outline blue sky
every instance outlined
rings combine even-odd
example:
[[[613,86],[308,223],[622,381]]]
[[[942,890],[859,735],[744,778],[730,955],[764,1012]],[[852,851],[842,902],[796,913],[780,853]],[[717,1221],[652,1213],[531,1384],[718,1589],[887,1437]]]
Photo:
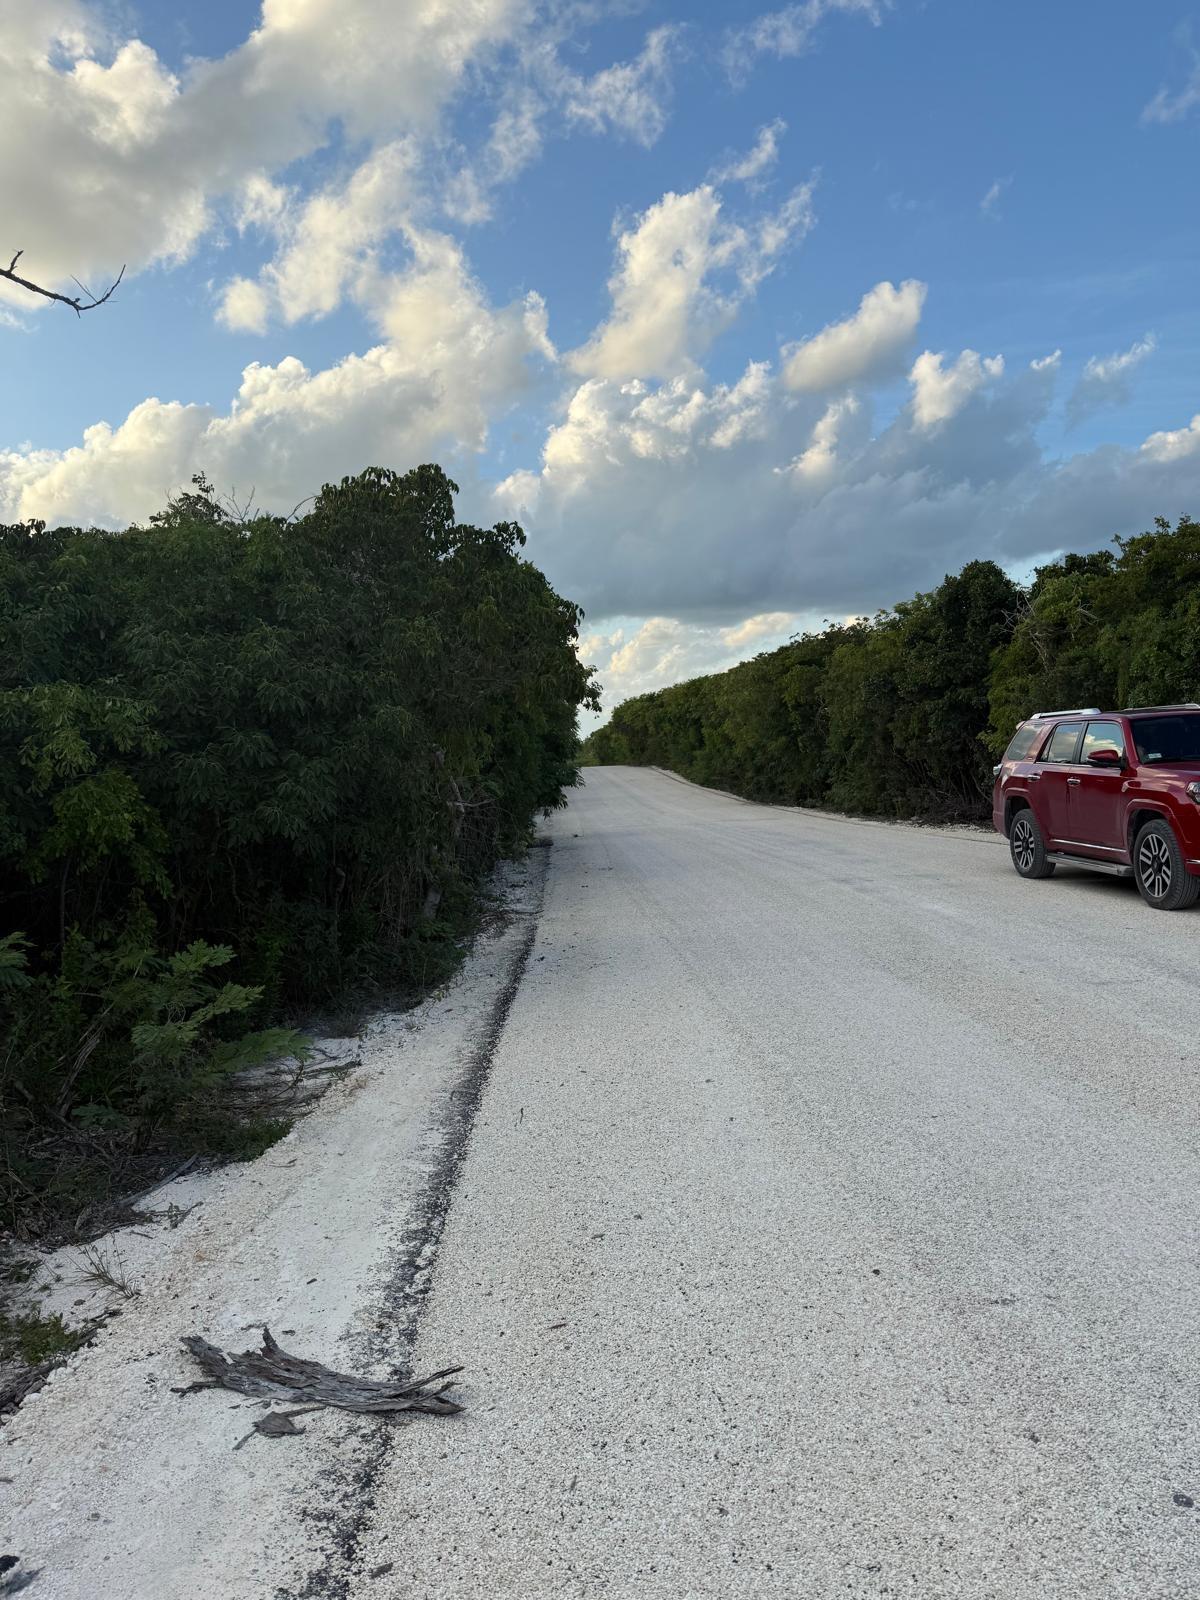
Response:
[[[76,272],[94,285],[128,261],[127,279],[109,305],[82,319],[12,291],[0,303],[9,377],[1,402],[0,485],[7,516],[116,525],[145,516],[194,471],[286,510],[331,475],[436,458],[462,483],[464,515],[522,520],[532,556],[589,614],[588,648],[613,698],[740,658],[824,617],[874,610],[980,555],[1020,572],[1053,549],[1088,547],[1200,506],[1200,228],[1200,8],[1019,0],[808,0],[779,8],[479,1],[446,26],[432,0],[278,0],[173,5],[49,0],[32,16],[0,21],[0,71],[17,136],[0,156],[3,214],[29,274],[60,287]]]

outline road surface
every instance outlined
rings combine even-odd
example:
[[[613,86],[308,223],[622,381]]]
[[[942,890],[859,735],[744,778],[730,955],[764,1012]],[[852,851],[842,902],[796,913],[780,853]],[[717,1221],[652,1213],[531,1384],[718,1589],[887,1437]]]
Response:
[[[1021,882],[991,835],[879,825],[744,804],[649,770],[594,769],[524,867],[506,924],[482,939],[457,982],[410,1017],[379,1019],[361,1040],[362,1069],[258,1162],[197,1180],[195,1213],[127,1236],[140,1297],[0,1432],[0,1548],[21,1555],[31,1600],[866,1600],[1163,1600],[1200,1595],[1197,1050],[1200,913],[1152,914],[1125,883],[1061,870],[1049,883]],[[172,1394],[193,1375],[178,1346],[185,1332],[240,1350],[265,1319],[297,1354],[380,1374],[402,1363],[467,1365],[465,1415],[388,1425],[328,1412],[303,1417],[304,1438],[244,1440],[257,1413],[230,1393]]]
[[[362,1572],[395,1563],[361,1593],[480,1600],[893,1596],[1156,1600],[1200,1594],[1200,1429],[1196,1207],[1200,916],[1153,914],[1119,881],[1062,871],[1050,883],[1021,882],[992,838],[850,822],[743,804],[647,770],[596,769],[556,823],[549,885],[532,958],[497,1053],[444,1241],[421,1337],[430,1360],[452,1349],[469,1361],[474,1407],[459,1425],[414,1428],[390,1457],[357,1548]]]

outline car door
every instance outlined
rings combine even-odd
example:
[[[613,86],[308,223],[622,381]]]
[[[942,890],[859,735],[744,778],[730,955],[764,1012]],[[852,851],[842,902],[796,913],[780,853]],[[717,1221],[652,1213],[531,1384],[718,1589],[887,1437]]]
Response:
[[[1124,791],[1127,776],[1125,734],[1121,723],[1114,720],[1095,720],[1087,724],[1076,767],[1067,777],[1069,839],[1115,856],[1126,854],[1122,820]],[[1088,760],[1091,750],[1116,749],[1122,758],[1122,765],[1109,767],[1091,765]]]
[[[1037,795],[1032,796],[1035,813],[1048,842],[1064,841],[1070,839],[1069,824],[1068,777],[1076,775],[1076,764],[1084,726],[1082,722],[1065,722],[1057,725],[1044,748],[1036,765]]]

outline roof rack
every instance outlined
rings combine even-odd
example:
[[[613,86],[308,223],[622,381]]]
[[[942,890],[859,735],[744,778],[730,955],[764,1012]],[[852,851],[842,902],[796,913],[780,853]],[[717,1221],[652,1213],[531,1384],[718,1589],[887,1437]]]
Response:
[[[1054,711],[1040,711],[1033,713],[1028,720],[1041,720],[1064,716],[1099,716],[1103,714],[1100,707],[1085,707]]]
[[[1200,702],[1183,702],[1178,704],[1146,706],[1122,708],[1122,714],[1134,714],[1158,712],[1185,711],[1200,710]]]

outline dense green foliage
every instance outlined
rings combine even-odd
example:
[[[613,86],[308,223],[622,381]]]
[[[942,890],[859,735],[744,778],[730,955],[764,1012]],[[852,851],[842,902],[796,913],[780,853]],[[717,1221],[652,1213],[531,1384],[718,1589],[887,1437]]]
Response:
[[[375,470],[323,490],[304,517],[243,519],[224,510],[201,478],[148,527],[108,532],[19,526],[0,529],[0,1110],[8,1196],[44,1185],[37,1147],[69,1129],[137,1143],[198,1104],[225,1073],[289,1043],[272,1024],[350,988],[405,986],[445,970],[455,916],[480,873],[526,838],[535,813],[557,805],[574,775],[576,710],[592,693],[574,650],[579,615],[519,553],[522,532],[509,523],[485,531],[454,522],[453,486],[435,466],[401,475]]]
[[[584,762],[663,765],[695,781],[760,800],[832,807],[873,815],[971,819],[987,816],[992,762],[1007,744],[1016,722],[1036,709],[1088,704],[1110,707],[1200,698],[1200,523],[1183,517],[1174,529],[1160,518],[1155,530],[1086,556],[1070,555],[1037,570],[1028,589],[1017,588],[992,562],[973,562],[933,590],[868,619],[803,637],[722,674],[704,677],[624,702],[584,746]]]

